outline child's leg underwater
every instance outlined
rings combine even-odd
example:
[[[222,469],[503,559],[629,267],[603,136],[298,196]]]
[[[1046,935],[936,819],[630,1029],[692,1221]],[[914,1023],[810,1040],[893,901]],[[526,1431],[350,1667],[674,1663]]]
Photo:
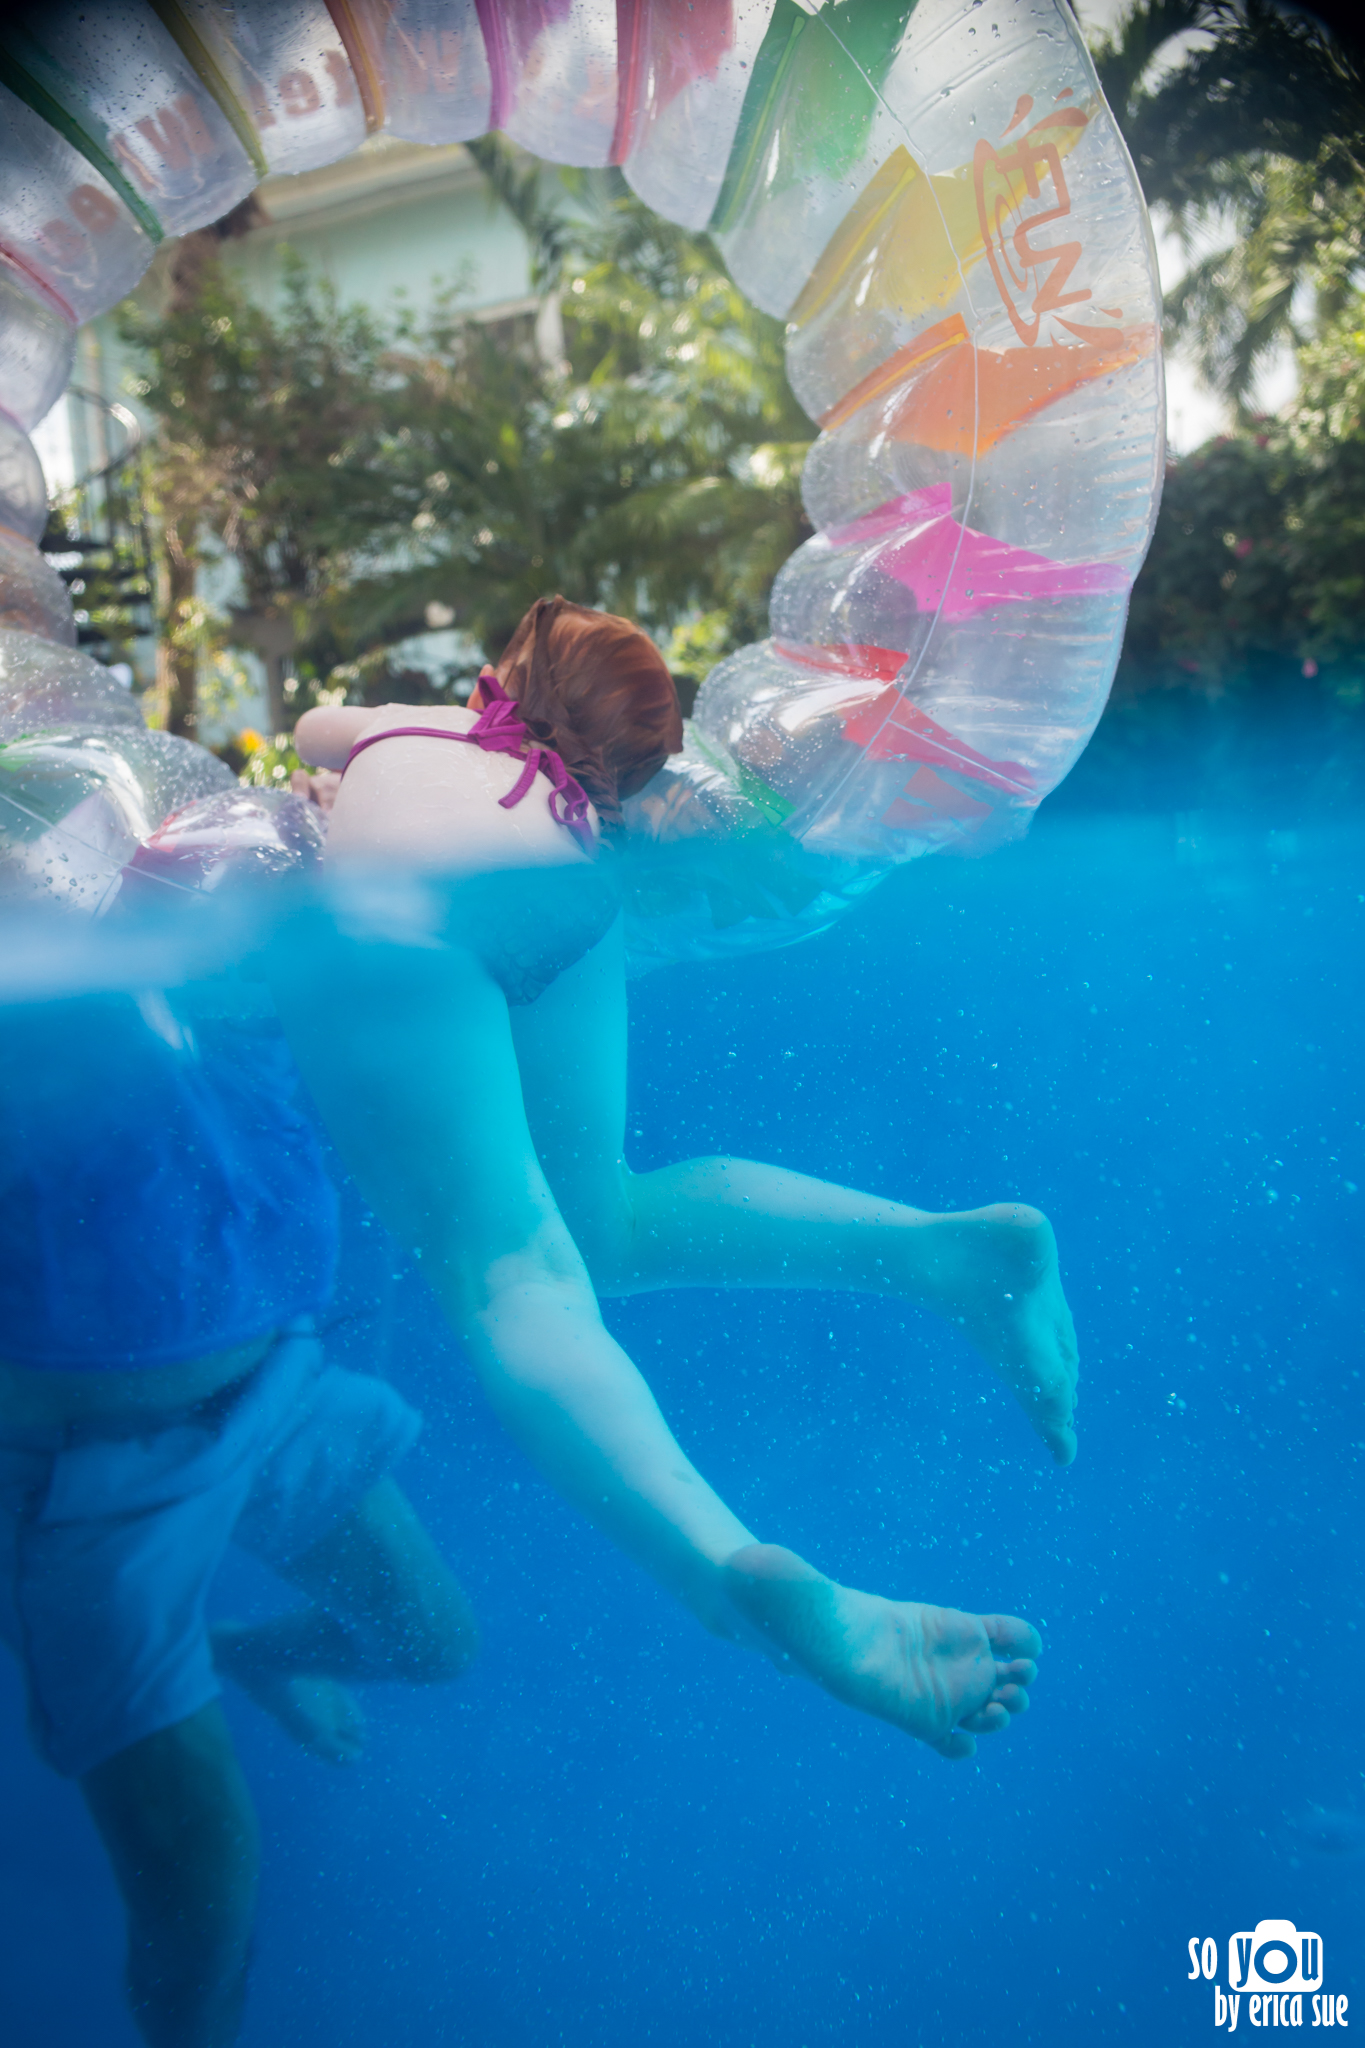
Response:
[[[721,1157],[686,1160],[647,1174],[633,1174],[624,1161],[626,1015],[618,933],[613,935],[512,1020],[529,1124],[547,1176],[600,1295],[625,1295],[673,1287],[811,1287],[888,1294],[937,1311],[960,1328],[1007,1381],[1059,1464],[1070,1463],[1076,1448],[1073,1418],[1077,1372],[1076,1336],[1061,1284],[1055,1239],[1045,1216],[1019,1203],[940,1215],[758,1162]]]
[[[138,1741],[85,1774],[80,1786],[111,1861],[128,1915],[127,1988],[140,2033],[155,2048],[231,2048],[238,2038],[246,1990],[256,1901],[259,1849],[256,1817],[219,1701],[212,1701],[189,1717]]]
[[[1025,1704],[1037,1639],[1027,1625],[889,1601],[835,1585],[790,1552],[760,1544],[685,1458],[639,1371],[602,1325],[589,1275],[543,1176],[527,1125],[506,1003],[474,962],[434,957],[393,1001],[390,977],[336,969],[282,992],[282,1012],[306,1078],[343,1154],[379,1217],[423,1254],[423,1269],[467,1348],[496,1414],[557,1489],[717,1633],[754,1641],[850,1705],[879,1716],[950,1756],[969,1753],[973,1734],[994,1732]],[[462,1073],[453,1053],[461,1042],[477,1049],[477,1070]],[[586,1051],[570,1033],[559,1049],[568,1068]]]
[[[961,1329],[1010,1386],[1057,1462],[1068,1465],[1077,1453],[1073,1420],[1078,1364],[1074,1324],[1062,1289],[1055,1238],[1046,1216],[1022,1204],[1002,1204],[968,1212],[933,1214],[748,1160],[694,1159],[630,1179],[631,1231],[613,1268],[594,1277],[603,1294],[629,1294],[666,1287],[818,1288],[888,1294],[936,1311]]]
[[[220,1623],[211,1633],[218,1670],[233,1678],[305,1748],[325,1762],[344,1765],[357,1759],[364,1746],[364,1717],[349,1688],[354,1681],[397,1681],[419,1686],[451,1682],[465,1670],[477,1652],[478,1628],[466,1597],[393,1477],[385,1476],[317,1543],[282,1569],[311,1602],[259,1624]]]
[[[525,1452],[564,1495],[704,1619],[725,1630],[730,1608],[721,1570],[727,1558],[754,1538],[685,1459],[637,1368],[603,1326],[588,1272],[546,1184],[529,1135],[504,995],[472,958],[452,953],[376,959],[342,948],[305,982],[281,983],[281,1010],[303,1073],[344,1159],[381,1220],[423,1257],[423,1271],[467,1350],[493,1409]]]

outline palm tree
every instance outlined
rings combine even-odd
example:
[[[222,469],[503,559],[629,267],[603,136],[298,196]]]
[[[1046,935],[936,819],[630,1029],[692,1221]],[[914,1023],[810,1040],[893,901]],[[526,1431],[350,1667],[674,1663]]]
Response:
[[[1113,32],[1093,45],[1102,86],[1128,141],[1149,203],[1164,212],[1180,236],[1191,263],[1165,308],[1171,337],[1192,343],[1207,381],[1241,408],[1247,403],[1258,369],[1287,341],[1296,347],[1327,334],[1353,311],[1365,255],[1365,67],[1345,9],[1333,26],[1268,0],[1133,0]]]

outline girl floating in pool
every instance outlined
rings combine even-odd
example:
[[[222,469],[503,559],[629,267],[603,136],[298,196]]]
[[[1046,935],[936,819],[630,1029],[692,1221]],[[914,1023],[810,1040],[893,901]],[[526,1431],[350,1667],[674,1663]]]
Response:
[[[887,1293],[936,1309],[960,1326],[1011,1386],[1059,1464],[1074,1457],[1075,1340],[1047,1219],[1017,1204],[940,1216],[738,1158],[695,1159],[637,1176],[623,1160],[626,1042],[624,982],[609,852],[602,851],[621,804],[682,744],[676,693],[660,654],[637,627],[553,597],[530,608],[496,673],[485,668],[468,710],[318,708],[298,723],[300,751],[341,776],[327,845],[347,939],[280,979],[281,1010],[318,1103],[376,1211],[418,1254],[502,1421],[557,1487],[718,1634],[753,1643],[842,1699],[960,1758],[1026,1706],[1040,1641],[1027,1622],[887,1599],[836,1584],[787,1549],[758,1542],[687,1461],[637,1369],[601,1323],[597,1297],[681,1286],[825,1287]]]

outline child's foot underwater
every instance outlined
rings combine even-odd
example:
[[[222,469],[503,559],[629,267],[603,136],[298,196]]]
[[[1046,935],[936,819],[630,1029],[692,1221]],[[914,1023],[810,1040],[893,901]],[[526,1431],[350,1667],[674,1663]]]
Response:
[[[215,1662],[220,1671],[231,1678],[307,1752],[322,1761],[339,1766],[355,1762],[363,1752],[366,1723],[362,1708],[349,1688],[334,1678],[281,1670],[255,1660],[250,1653],[250,1630],[225,1626],[212,1631]]]
[[[1056,1241],[1050,1223],[1039,1211],[1020,1204],[998,1204],[976,1211],[931,1218],[927,1226],[943,1246],[935,1260],[931,1302],[958,1325],[1004,1379],[1059,1465],[1071,1464],[1077,1449],[1074,1419],[1079,1352],[1073,1320],[1062,1289]]]
[[[893,1601],[837,1585],[789,1551],[776,1546],[751,1545],[732,1555],[725,1567],[729,1596],[749,1622],[810,1677],[844,1703],[890,1722],[953,1761],[973,1755],[976,1735],[998,1732],[1026,1707],[1042,1643],[1033,1627],[1016,1617],[973,1615],[918,1603]]]

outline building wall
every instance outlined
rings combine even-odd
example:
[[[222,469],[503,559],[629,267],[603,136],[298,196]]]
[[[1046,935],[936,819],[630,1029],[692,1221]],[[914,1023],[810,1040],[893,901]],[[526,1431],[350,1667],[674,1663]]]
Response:
[[[467,151],[460,145],[429,149],[382,136],[369,141],[352,157],[314,173],[266,180],[257,196],[271,220],[231,247],[229,259],[263,300],[273,295],[280,274],[279,253],[286,245],[329,279],[343,300],[360,300],[379,310],[401,296],[418,311],[429,304],[435,287],[459,284],[463,301],[473,310],[493,316],[532,305],[527,246],[518,224],[493,198]]]
[[[225,260],[266,304],[277,295],[283,274],[282,253],[288,248],[333,284],[343,301],[361,301],[381,312],[404,304],[420,314],[441,288],[457,287],[462,303],[481,317],[494,318],[533,307],[527,244],[517,221],[494,200],[468,152],[460,145],[429,149],[380,135],[338,164],[298,176],[268,178],[257,191],[267,222],[224,246]],[[138,410],[130,388],[134,370],[118,337],[116,312],[92,322],[80,335],[73,382]],[[54,489],[72,481],[72,465],[98,456],[99,429],[73,409],[68,425],[63,400],[35,435]],[[135,302],[155,306],[162,298],[173,245],[164,245],[133,297]]]

